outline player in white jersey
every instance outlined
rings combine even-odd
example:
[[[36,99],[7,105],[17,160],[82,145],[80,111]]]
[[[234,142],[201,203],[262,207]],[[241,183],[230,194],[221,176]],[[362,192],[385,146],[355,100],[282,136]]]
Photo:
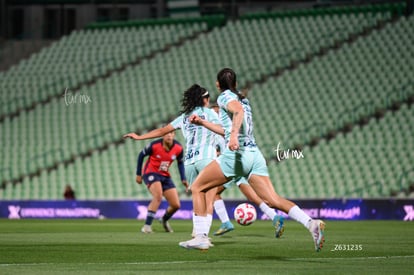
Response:
[[[216,158],[215,140],[216,134],[204,127],[190,123],[189,117],[195,115],[213,123],[219,123],[218,115],[208,107],[210,96],[208,91],[197,84],[193,84],[189,89],[184,92],[182,100],[182,110],[180,115],[167,125],[161,128],[156,129],[142,135],[131,133],[124,135],[124,138],[131,138],[137,140],[141,140],[159,137],[176,129],[181,129],[186,142],[186,150],[184,164],[186,177],[190,190],[193,182],[201,170]],[[209,227],[211,227],[213,210],[213,202],[216,191],[216,187],[207,192],[206,196]]]
[[[311,233],[316,251],[320,251],[323,245],[325,225],[324,221],[311,219],[305,212],[292,202],[278,195],[275,191],[269,176],[265,159],[255,143],[253,132],[253,122],[251,108],[247,99],[236,90],[236,74],[230,68],[224,68],[218,73],[216,85],[220,93],[217,101],[220,107],[220,114],[221,126],[201,119],[195,116],[191,118],[192,122],[206,127],[226,137],[227,148],[217,159],[205,167],[192,185],[193,209],[195,215],[193,220],[196,233],[196,238],[178,244],[183,247],[205,250],[209,248],[208,241],[206,234],[207,218],[206,191],[224,184],[231,179],[238,179],[244,176],[260,198],[267,202],[270,207],[279,209],[287,213],[289,217],[303,224]]]

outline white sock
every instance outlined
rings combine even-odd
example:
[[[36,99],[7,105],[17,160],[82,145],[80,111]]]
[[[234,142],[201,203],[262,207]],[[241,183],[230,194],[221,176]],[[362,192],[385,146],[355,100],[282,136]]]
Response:
[[[193,218],[193,223],[196,236],[203,235],[208,235],[209,228],[208,227],[208,218],[205,216],[198,216],[194,215]]]
[[[217,215],[222,223],[228,222],[229,220],[228,214],[223,200],[221,198],[220,200],[216,200],[214,203],[214,209]]]
[[[310,221],[312,220],[310,216],[309,216],[301,209],[296,205],[290,209],[288,213],[289,217],[302,224],[307,228],[309,229]]]
[[[211,214],[207,214],[207,224],[208,228],[207,235],[208,237],[209,233],[212,223],[213,216]]]
[[[274,217],[277,215],[274,209],[270,208],[266,203],[262,202],[259,206],[262,212],[266,214],[270,219],[271,220],[273,221]]]
[[[192,216],[193,225],[192,232],[192,237],[194,238],[196,236],[195,227],[195,215],[193,211]]]

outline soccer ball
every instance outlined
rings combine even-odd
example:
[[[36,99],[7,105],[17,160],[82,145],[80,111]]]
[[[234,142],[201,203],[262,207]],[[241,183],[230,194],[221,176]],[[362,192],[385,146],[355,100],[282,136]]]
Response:
[[[237,206],[234,211],[234,218],[237,222],[237,223],[241,225],[246,226],[251,224],[256,220],[257,216],[256,208],[252,205],[248,203],[242,203]]]

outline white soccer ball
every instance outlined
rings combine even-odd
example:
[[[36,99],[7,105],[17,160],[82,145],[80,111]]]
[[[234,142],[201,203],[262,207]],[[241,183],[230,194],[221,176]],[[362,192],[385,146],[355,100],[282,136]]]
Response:
[[[248,203],[242,203],[237,206],[234,211],[234,218],[237,222],[239,224],[245,226],[252,224],[257,218],[257,215],[256,208],[252,205]]]

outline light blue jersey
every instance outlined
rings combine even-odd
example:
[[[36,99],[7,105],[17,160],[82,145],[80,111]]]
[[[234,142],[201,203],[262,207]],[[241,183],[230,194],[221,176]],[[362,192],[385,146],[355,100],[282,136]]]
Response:
[[[204,107],[196,107],[189,115],[182,114],[172,121],[171,124],[175,129],[181,129],[184,137],[186,140],[186,152],[184,164],[188,165],[200,160],[211,159],[216,159],[216,151],[215,147],[216,143],[216,134],[213,132],[202,126],[196,125],[189,122],[189,117],[194,114],[198,115],[202,119],[207,120],[213,123],[218,124],[220,123],[218,116],[214,111],[208,108]]]
[[[226,147],[226,142],[223,136],[222,136],[218,134],[216,134],[215,137],[215,146],[216,150],[220,151],[220,153],[224,151]]]
[[[232,126],[232,113],[228,111],[227,107],[230,102],[236,100],[240,102],[244,111],[244,116],[242,125],[241,125],[238,137],[239,145],[239,149],[235,151],[232,151],[227,147],[223,153],[218,157],[217,161],[224,175],[229,178],[233,179],[237,182],[243,177],[249,179],[251,175],[268,176],[268,171],[264,157],[257,146],[253,134],[253,121],[251,108],[248,99],[239,100],[238,96],[229,90],[226,90],[219,95],[217,102],[220,108],[220,119],[225,132],[226,143],[228,143]]]
[[[240,128],[239,137],[238,136],[240,150],[256,147],[256,143],[253,134],[253,121],[251,108],[248,99],[239,100],[238,96],[234,93],[229,90],[226,90],[220,94],[217,100],[217,102],[220,108],[220,118],[222,126],[225,131],[225,136],[226,144],[229,142],[232,125],[232,114],[228,111],[227,106],[231,101],[236,100],[240,102],[243,108],[245,114],[244,115],[243,122]]]

